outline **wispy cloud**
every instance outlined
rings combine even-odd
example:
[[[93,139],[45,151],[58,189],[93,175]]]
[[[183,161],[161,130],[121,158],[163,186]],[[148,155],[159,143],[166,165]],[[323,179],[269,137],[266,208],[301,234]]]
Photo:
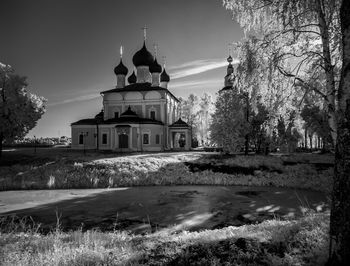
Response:
[[[48,106],[54,106],[61,105],[69,103],[77,102],[86,101],[94,99],[101,97],[100,94],[96,93],[92,94],[84,95],[79,96],[64,100],[51,103],[48,104]]]
[[[171,89],[192,89],[202,87],[212,87],[213,85],[216,86],[219,84],[223,83],[223,80],[221,79],[203,79],[199,80],[183,81],[176,81],[171,84]]]
[[[174,66],[169,68],[170,75],[172,80],[181,78],[201,73],[222,67],[226,66],[227,64],[226,60],[222,58],[218,59],[212,59],[196,60],[188,62],[185,63],[180,65]],[[238,59],[233,59],[233,64],[238,63]]]

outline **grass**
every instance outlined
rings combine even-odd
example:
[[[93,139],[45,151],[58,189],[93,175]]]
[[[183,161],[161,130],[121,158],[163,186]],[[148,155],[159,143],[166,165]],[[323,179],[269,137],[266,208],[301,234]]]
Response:
[[[123,231],[101,232],[97,230],[84,231],[80,230],[66,232],[60,231],[59,219],[55,230],[47,234],[40,234],[40,226],[30,218],[4,217],[0,218],[0,265],[7,265],[232,265],[323,265],[327,259],[327,254],[329,223],[329,214],[310,213],[297,220],[270,220],[257,224],[196,232],[159,230],[154,233],[145,235],[136,235]],[[1,159],[0,176],[0,190],[21,189],[113,187],[148,185],[186,185],[190,184],[211,185],[245,185],[278,186],[305,188],[327,192],[331,189],[333,168],[319,169],[316,164],[328,164],[333,159],[327,155],[304,154],[285,157],[271,156],[247,156],[224,157],[202,153],[169,153],[122,156],[110,153],[102,154],[77,152],[65,150],[53,150],[49,152],[43,149],[34,154],[29,150],[10,153],[4,153],[5,158]],[[202,171],[191,168],[188,164],[212,166]],[[252,174],[234,173],[237,168],[252,170]],[[226,168],[227,172],[213,170]]]
[[[81,152],[61,150],[59,154],[57,150],[51,154],[47,152],[48,157],[42,152],[32,157],[25,153],[26,159],[20,164],[11,164],[8,158],[3,161],[4,166],[0,167],[0,190],[35,189],[99,188],[133,186],[166,185],[247,185],[291,187],[310,189],[328,192],[332,189],[332,180],[333,168],[318,169],[313,162],[329,163],[330,158],[322,155],[308,155],[284,157],[270,156],[248,156],[222,157],[218,155],[209,155],[205,153],[163,153],[122,156],[109,153],[105,154],[90,153],[84,157]],[[210,168],[202,171],[195,171],[188,164],[203,165]],[[250,174],[235,171],[239,167]],[[214,169],[220,169],[226,167],[226,171],[221,172]],[[43,162],[42,158],[46,158]]]
[[[310,213],[300,219],[284,221],[275,219],[252,225],[194,232],[183,231],[175,233],[170,233],[165,230],[142,236],[118,231],[103,233],[95,230],[83,232],[79,231],[63,232],[57,229],[47,235],[41,235],[30,226],[27,230],[20,226],[9,226],[18,230],[16,231],[0,233],[0,265],[323,265],[327,259],[328,229],[329,216],[325,214]]]

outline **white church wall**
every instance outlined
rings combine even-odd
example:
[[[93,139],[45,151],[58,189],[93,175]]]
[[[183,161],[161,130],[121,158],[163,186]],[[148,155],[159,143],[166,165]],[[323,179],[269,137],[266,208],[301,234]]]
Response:
[[[133,92],[129,92],[125,94],[124,98],[126,101],[129,100],[143,100],[143,96],[140,92],[132,91]]]
[[[161,94],[159,92],[155,91],[149,91],[151,92],[147,92],[145,95],[145,99],[147,100],[154,99],[161,99]]]

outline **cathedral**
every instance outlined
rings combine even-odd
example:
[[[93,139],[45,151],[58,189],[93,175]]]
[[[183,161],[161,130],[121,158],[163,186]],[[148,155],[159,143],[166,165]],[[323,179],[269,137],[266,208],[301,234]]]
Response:
[[[190,126],[180,118],[179,101],[175,95],[168,88],[170,78],[165,69],[165,64],[163,67],[157,62],[156,53],[154,57],[147,49],[145,36],[142,48],[133,55],[132,60],[136,70],[127,77],[129,71],[123,63],[121,49],[121,54],[120,63],[113,69],[116,76],[116,87],[101,92],[103,103],[103,110],[93,118],[83,119],[71,124],[72,149],[85,149],[108,150],[119,152],[131,152],[154,151],[177,150],[189,150],[191,146],[191,137]]]

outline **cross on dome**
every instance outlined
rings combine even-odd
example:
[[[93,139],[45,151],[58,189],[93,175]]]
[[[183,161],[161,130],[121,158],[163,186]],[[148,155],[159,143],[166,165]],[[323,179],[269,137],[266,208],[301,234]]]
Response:
[[[155,57],[157,57],[158,53],[158,46],[155,42],[153,45],[154,47]]]
[[[146,25],[141,29],[143,29],[144,35],[144,41],[146,41],[147,37],[147,29]]]
[[[165,69],[166,63],[166,56],[161,57],[163,58],[163,66]]]

